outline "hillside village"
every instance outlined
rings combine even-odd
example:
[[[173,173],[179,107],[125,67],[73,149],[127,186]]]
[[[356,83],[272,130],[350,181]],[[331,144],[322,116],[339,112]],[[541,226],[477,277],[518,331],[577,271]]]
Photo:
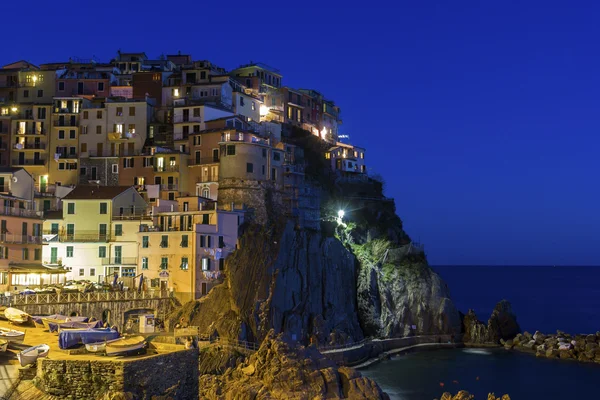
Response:
[[[342,181],[366,181],[365,149],[340,142],[341,109],[317,90],[286,87],[280,70],[253,62],[228,71],[208,61],[193,61],[193,56],[179,53],[151,59],[144,53],[118,53],[109,63],[76,59],[37,65],[22,60],[0,68],[0,207],[0,290],[11,293],[46,289],[75,280],[142,289],[171,291],[183,301],[199,299],[221,280],[225,257],[237,248],[241,225],[248,220],[265,223],[275,209],[303,228],[319,230],[322,222],[320,187],[308,176],[304,150],[293,137],[299,134],[317,138],[322,144],[323,173]]]

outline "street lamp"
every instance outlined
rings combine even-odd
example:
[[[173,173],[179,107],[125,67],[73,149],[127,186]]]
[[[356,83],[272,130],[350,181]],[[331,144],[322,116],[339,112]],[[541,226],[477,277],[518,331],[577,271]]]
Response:
[[[345,214],[344,210],[339,210],[338,212],[338,216],[341,220],[343,218]]]

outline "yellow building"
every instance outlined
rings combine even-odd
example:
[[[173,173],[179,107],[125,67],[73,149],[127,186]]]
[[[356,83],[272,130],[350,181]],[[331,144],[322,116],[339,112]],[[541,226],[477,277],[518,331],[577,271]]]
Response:
[[[178,299],[183,302],[196,299],[208,293],[211,288],[220,281],[225,257],[237,247],[238,227],[243,221],[243,214],[235,212],[216,211],[215,203],[200,197],[182,197],[174,201],[159,200],[157,206],[153,207],[153,220],[151,224],[141,224],[138,240],[140,244],[138,271],[148,278],[151,287],[172,290]]]
[[[52,109],[52,124],[50,132],[49,149],[50,158],[48,170],[49,177],[48,180],[50,184],[72,185],[77,184],[79,170],[78,166],[79,148],[79,117],[84,99],[73,97],[55,97]]]
[[[108,187],[79,185],[62,199],[62,211],[48,214],[44,222],[44,238],[48,245],[44,247],[43,258],[44,262],[50,265],[61,265],[70,271],[69,278],[74,279],[101,281],[117,272],[120,277],[134,277],[136,273],[138,250],[137,235],[140,223],[145,219],[150,218],[146,214],[147,204],[133,187],[115,186]]]

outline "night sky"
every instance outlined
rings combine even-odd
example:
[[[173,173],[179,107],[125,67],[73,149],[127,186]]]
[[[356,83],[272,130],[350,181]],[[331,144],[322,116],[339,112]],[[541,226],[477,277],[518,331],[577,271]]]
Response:
[[[600,114],[600,58],[598,54],[600,5],[594,2],[512,1],[464,1],[360,2],[360,7],[349,6],[350,2],[228,2],[224,1],[60,2],[34,0],[27,2],[2,2],[4,40],[0,57],[1,65],[24,58],[34,63],[68,60],[69,56],[109,61],[117,52],[144,51],[152,58],[180,50],[198,59],[207,59],[228,69],[250,61],[267,63],[282,70],[284,86],[316,88],[342,107],[342,133],[350,135],[350,142],[366,146],[368,167],[386,177],[387,195],[396,199],[398,211],[410,236],[425,243],[431,264],[521,264],[600,265],[598,157]]]

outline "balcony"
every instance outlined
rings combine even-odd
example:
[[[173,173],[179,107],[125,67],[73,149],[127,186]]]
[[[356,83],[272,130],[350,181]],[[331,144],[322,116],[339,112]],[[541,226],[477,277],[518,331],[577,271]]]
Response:
[[[193,232],[193,225],[185,226],[152,226],[150,227],[145,225],[141,225],[138,232]],[[161,242],[160,247],[167,248],[169,243],[168,243]],[[190,246],[191,242],[188,242],[188,246]],[[164,212],[171,212],[169,210]]]
[[[112,216],[112,220],[151,220],[152,216],[146,213],[126,213],[128,214],[118,215],[114,215]]]
[[[53,122],[53,126],[58,127],[77,127],[78,125],[77,121],[75,120],[54,120]]]
[[[97,231],[92,231],[80,230],[73,233],[65,233],[64,229],[59,232],[54,231],[50,230],[46,230],[42,233],[45,235],[57,235],[58,240],[61,242],[107,242],[112,239],[110,233],[101,233]]]
[[[5,234],[0,234],[0,242],[7,244],[35,244],[42,245],[42,237],[38,236],[19,235],[7,233],[3,233]]]
[[[180,166],[176,165],[160,166],[155,165],[154,167],[154,171],[157,172],[177,172],[180,170]]]
[[[138,260],[137,257],[109,257],[107,258],[102,258],[102,264],[105,265],[137,265]]]
[[[34,210],[17,208],[11,207],[0,207],[0,215],[12,216],[32,218],[43,218],[43,212]]]
[[[189,138],[189,133],[177,132],[178,133],[174,133],[173,138],[175,141],[188,140]]]
[[[78,157],[79,156],[75,153],[55,153],[54,155],[54,159],[77,159]]]
[[[135,138],[135,133],[129,132],[109,132],[108,135],[108,140],[113,141],[124,141],[131,140]]]
[[[201,123],[202,121],[201,117],[199,116],[189,116],[177,115],[173,117],[173,123],[195,123],[193,122]]]
[[[177,191],[178,189],[178,184],[161,184],[161,190],[172,191]]]
[[[188,166],[199,165],[219,164],[220,158],[218,157],[205,157],[197,159],[192,157],[188,159]]]
[[[199,177],[196,177],[196,183],[213,183],[218,182],[218,174],[206,174],[208,175],[203,175]]]
[[[43,143],[29,143],[21,144],[23,143],[18,143],[13,146],[15,150],[44,150],[47,146]]]
[[[11,165],[14,166],[44,166],[45,164],[45,160],[32,160],[24,159],[26,160],[13,159]]]

